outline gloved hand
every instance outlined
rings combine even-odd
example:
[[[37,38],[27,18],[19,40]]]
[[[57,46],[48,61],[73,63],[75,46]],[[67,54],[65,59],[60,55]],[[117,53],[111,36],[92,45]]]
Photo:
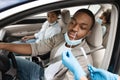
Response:
[[[114,74],[102,69],[98,69],[90,65],[88,65],[88,69],[90,73],[90,76],[91,80],[118,80],[118,75]]]
[[[64,65],[65,66],[74,74],[75,78],[75,80],[80,80],[80,78],[86,76],[86,74],[78,62],[76,58],[75,58],[70,50],[66,50],[68,51],[64,51],[62,54],[62,62]]]

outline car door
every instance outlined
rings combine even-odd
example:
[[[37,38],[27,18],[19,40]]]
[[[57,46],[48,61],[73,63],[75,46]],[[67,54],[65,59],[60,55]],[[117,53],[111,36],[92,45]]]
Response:
[[[40,31],[41,28],[44,22],[45,22],[47,18],[46,15],[47,17],[46,13],[45,16],[34,16],[36,15],[32,16],[31,16],[20,21],[5,27],[4,29],[1,29],[6,31],[3,41],[13,42],[14,41],[19,40],[23,37],[26,36],[33,35],[39,31]]]

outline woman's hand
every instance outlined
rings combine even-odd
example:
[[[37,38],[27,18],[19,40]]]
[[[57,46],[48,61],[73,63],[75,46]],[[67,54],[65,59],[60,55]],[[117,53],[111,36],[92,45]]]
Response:
[[[75,80],[81,80],[81,78],[86,76],[86,74],[80,65],[76,58],[75,58],[70,50],[66,50],[68,51],[64,51],[62,54],[62,63],[74,74],[75,78]]]
[[[91,80],[120,80],[118,79],[119,77],[119,76],[115,74],[114,74],[102,69],[98,69],[90,65],[88,65],[88,69],[90,73]]]

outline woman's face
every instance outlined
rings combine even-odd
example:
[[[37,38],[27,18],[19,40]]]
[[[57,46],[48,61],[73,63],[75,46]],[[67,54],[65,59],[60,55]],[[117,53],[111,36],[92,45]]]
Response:
[[[76,40],[86,37],[90,31],[90,29],[92,25],[93,21],[92,23],[92,19],[88,14],[80,12],[81,13],[77,13],[71,20],[71,21],[68,26],[68,35],[70,40],[72,40],[74,37],[76,35],[75,40]],[[76,34],[76,33],[77,33],[78,34]]]

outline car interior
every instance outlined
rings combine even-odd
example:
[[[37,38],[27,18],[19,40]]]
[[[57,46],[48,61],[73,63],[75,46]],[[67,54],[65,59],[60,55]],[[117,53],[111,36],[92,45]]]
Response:
[[[46,13],[42,13],[44,14],[36,14],[33,16],[31,16],[21,20],[21,21],[15,23],[11,25],[6,26],[4,29],[1,29],[2,36],[0,37],[2,41],[9,42],[11,42],[19,40],[24,36],[29,35],[31,35],[39,31],[40,30],[42,25],[46,19]],[[90,34],[87,38],[87,40],[91,48],[91,50],[95,48],[99,48],[95,51],[91,52],[94,60],[93,61],[94,66],[99,67],[100,67],[101,64],[105,53],[105,49],[103,45],[102,47],[103,40],[102,33],[102,29],[101,25],[99,25],[96,21],[95,26],[92,31],[91,36]],[[75,11],[71,11],[74,9],[78,9],[84,7],[82,8],[87,8],[92,10],[93,9],[93,13],[95,14],[95,17],[99,17],[97,16],[108,8],[112,8],[110,4],[109,7],[104,7],[104,5],[86,5],[88,6],[73,7],[62,9],[61,10],[61,17],[60,15],[58,21],[60,24],[62,29],[62,33],[65,33],[67,28],[67,24],[69,23],[71,17]],[[92,7],[98,7],[95,10]],[[99,61],[98,59],[99,57]],[[44,16],[41,16],[42,15]]]
[[[13,23],[13,24],[7,26],[0,30],[0,41],[8,42],[12,42],[20,40],[23,36],[30,35],[31,35],[37,32],[41,29],[42,25],[46,20],[47,18],[46,14],[47,12],[43,13],[32,14],[31,16],[29,16],[25,17],[25,18]],[[102,65],[106,57],[107,55],[108,57],[109,50],[110,48],[108,46],[110,45],[110,41],[107,41],[106,45],[107,47],[103,46],[103,41],[104,41],[103,39],[102,26],[96,21],[94,26],[90,35],[86,38],[91,50],[89,53],[92,54],[93,60],[93,65],[96,67],[103,67],[103,65]],[[76,11],[81,8],[86,8],[91,10],[94,14],[96,19],[106,10],[109,9],[113,10],[113,8],[112,4],[100,4],[96,5],[91,5],[77,6],[69,7],[60,9],[61,11],[61,15],[59,17],[58,22],[60,23],[62,31],[60,32],[65,33],[67,29],[67,25],[70,21],[71,18],[75,11]],[[20,55],[22,56],[16,56],[19,57],[30,60],[34,59],[33,61],[37,62],[37,61],[41,62],[42,60],[44,63],[49,56],[48,57],[44,56],[43,57],[42,55],[43,59],[39,58],[38,60],[38,56],[36,60],[36,58],[33,58],[29,56]],[[110,34],[112,34],[113,33],[109,33],[108,38],[111,38]],[[110,31],[111,29],[111,23],[110,25]],[[110,17],[113,18],[113,16]]]

